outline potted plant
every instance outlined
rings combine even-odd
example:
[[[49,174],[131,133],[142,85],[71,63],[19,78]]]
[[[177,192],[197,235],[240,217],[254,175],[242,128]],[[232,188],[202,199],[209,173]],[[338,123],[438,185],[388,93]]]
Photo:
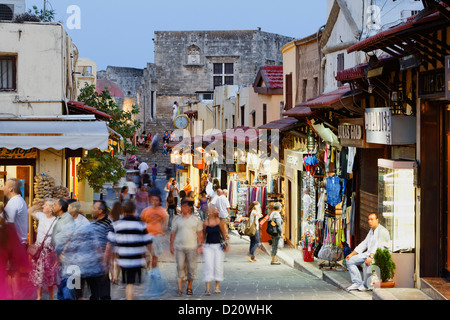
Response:
[[[392,288],[395,286],[395,282],[392,280],[394,276],[396,266],[392,258],[390,251],[387,249],[382,249],[378,248],[374,256],[374,262],[373,264],[379,268],[381,281],[380,286],[382,288]]]

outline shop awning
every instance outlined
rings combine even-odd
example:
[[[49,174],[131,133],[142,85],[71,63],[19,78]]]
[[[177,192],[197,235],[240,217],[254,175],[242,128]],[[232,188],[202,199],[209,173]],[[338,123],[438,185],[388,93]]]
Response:
[[[44,150],[52,148],[58,150],[67,148],[74,150],[82,148],[88,150],[95,149],[108,150],[108,141],[110,136],[106,122],[100,121],[0,121],[0,148],[12,149],[19,148],[27,150],[33,148]]]
[[[311,109],[311,113],[316,110],[325,109],[339,110],[344,108],[350,111],[358,113],[363,113],[359,108],[354,106],[354,104],[362,99],[362,91],[358,90],[352,90],[349,84],[342,86],[337,89],[323,94],[317,97],[304,102],[300,104],[296,105],[296,107],[283,113],[283,115],[294,116],[298,116],[295,114],[295,110],[300,110],[304,112],[304,116],[310,116],[313,114],[307,114],[307,109],[302,109],[307,107]]]
[[[433,64],[436,60],[441,61],[444,57],[450,53],[450,49],[441,38],[440,40],[437,36],[439,30],[445,31],[448,26],[450,12],[442,6],[438,5],[437,8],[441,11],[435,12],[425,9],[415,16],[408,18],[406,22],[400,24],[392,28],[381,32],[357,43],[351,46],[347,49],[348,53],[359,51],[370,52],[380,49],[394,57],[400,58],[412,55]]]
[[[287,118],[283,118],[276,120],[272,121],[259,127],[257,129],[275,130],[285,131],[293,128],[298,125],[299,120],[295,118],[291,117],[285,117]]]

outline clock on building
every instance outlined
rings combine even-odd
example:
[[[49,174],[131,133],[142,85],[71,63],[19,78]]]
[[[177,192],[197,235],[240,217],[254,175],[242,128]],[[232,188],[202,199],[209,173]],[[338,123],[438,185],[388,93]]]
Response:
[[[187,116],[185,115],[180,115],[176,117],[173,122],[174,126],[178,129],[184,129],[188,126],[189,120]]]

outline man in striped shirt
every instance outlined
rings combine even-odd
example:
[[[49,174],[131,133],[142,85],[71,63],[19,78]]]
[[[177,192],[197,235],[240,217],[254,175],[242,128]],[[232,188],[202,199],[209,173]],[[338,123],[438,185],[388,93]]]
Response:
[[[107,243],[108,242],[107,237],[109,233],[114,231],[111,222],[108,218],[108,210],[106,202],[102,200],[94,202],[92,213],[94,220],[91,225],[97,237],[100,248],[103,254],[105,254]],[[90,283],[91,289],[91,300],[111,300],[110,289],[109,269],[107,266],[105,269],[105,274],[101,276],[96,278],[93,282]],[[96,288],[92,288],[93,285]]]
[[[147,231],[146,224],[136,217],[136,204],[132,201],[128,200],[123,203],[123,219],[117,221],[112,224],[114,230],[108,233],[107,239],[109,240],[106,250],[106,258],[113,248],[113,246],[118,265],[122,268],[123,279],[126,284],[126,296],[127,300],[133,300],[135,291],[134,286],[136,280],[136,276],[140,273],[141,269],[147,265],[149,256],[145,253],[149,252],[153,255],[152,236]]]

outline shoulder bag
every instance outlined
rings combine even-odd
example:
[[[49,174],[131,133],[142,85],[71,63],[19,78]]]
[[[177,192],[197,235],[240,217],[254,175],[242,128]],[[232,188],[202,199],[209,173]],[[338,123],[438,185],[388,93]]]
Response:
[[[252,222],[254,223],[250,223],[251,219],[251,215],[247,221],[245,229],[244,234],[250,237],[251,237],[255,236],[256,232],[256,226],[257,220],[256,222],[256,216],[255,219],[254,217],[255,221]]]
[[[43,249],[43,247],[50,231],[52,228],[54,224],[54,223],[59,219],[55,218],[47,232],[42,242],[39,246],[35,244],[28,245],[27,252],[33,260],[38,260]]]

